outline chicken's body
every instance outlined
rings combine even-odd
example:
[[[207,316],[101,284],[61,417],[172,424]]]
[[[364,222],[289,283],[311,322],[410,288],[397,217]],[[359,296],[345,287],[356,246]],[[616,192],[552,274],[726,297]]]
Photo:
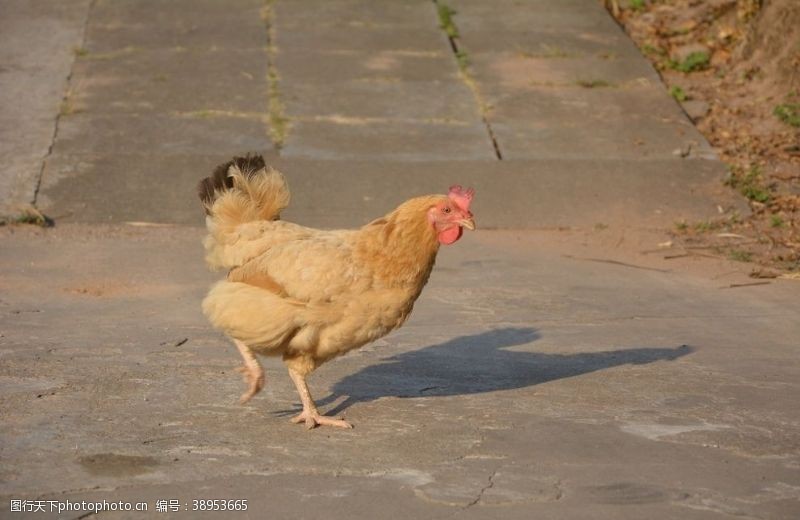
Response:
[[[471,215],[467,209],[471,193],[463,192],[467,202],[460,208],[452,196],[434,195],[409,200],[387,215],[357,230],[317,230],[278,220],[279,213],[288,203],[288,190],[281,174],[264,167],[263,158],[239,158],[221,167],[201,185],[201,196],[207,205],[209,234],[205,242],[208,262],[212,267],[230,268],[227,278],[213,286],[203,303],[203,309],[210,321],[233,339],[245,360],[244,372],[249,386],[241,401],[246,401],[264,386],[263,371],[253,353],[282,356],[299,391],[304,409],[294,422],[304,421],[310,427],[321,424],[351,427],[346,421],[321,416],[316,410],[305,383],[305,377],[322,363],[387,334],[405,321],[430,274],[440,243],[453,243],[460,235],[460,230],[450,226],[443,230],[432,219],[434,208],[447,206],[446,212],[460,211],[461,225],[472,227]]]

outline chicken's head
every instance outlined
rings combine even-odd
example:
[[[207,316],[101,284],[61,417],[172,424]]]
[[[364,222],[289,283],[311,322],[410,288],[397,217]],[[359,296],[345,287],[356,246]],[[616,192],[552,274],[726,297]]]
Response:
[[[439,242],[446,245],[452,244],[460,238],[464,228],[471,230],[476,229],[472,213],[468,210],[474,195],[474,190],[470,188],[465,190],[457,185],[450,188],[447,199],[440,202],[428,210],[428,219],[436,231]]]

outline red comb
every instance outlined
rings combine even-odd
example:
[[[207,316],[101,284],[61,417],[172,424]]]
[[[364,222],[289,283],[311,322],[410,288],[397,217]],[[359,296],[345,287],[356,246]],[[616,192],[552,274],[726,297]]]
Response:
[[[459,185],[450,186],[448,197],[463,211],[469,212],[469,207],[474,195],[474,191],[471,187],[465,190]]]

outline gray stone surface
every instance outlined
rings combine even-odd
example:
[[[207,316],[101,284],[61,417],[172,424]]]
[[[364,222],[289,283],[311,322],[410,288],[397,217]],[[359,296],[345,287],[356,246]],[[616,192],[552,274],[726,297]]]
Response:
[[[0,216],[18,214],[20,210],[34,202],[42,170],[42,164],[53,141],[57,118],[66,88],[75,49],[81,45],[89,0],[77,0],[30,2],[23,0],[4,0],[0,5]]]
[[[456,159],[479,160],[493,160],[490,140],[482,124],[450,124],[446,122],[403,121],[351,122],[345,119],[343,125],[337,117],[335,122],[326,120],[296,121],[293,125],[289,139],[283,150],[283,155],[288,159],[294,158],[323,159],[340,163],[368,159],[373,159],[372,171],[382,171],[388,162],[402,161],[406,169],[413,169],[417,161],[451,161]],[[358,183],[362,180],[348,176],[336,180],[333,185],[339,185],[343,182]],[[452,176],[450,183],[462,182]],[[329,169],[339,168],[333,165],[329,165]]]
[[[301,45],[279,46],[276,58],[276,66],[284,79],[289,78],[299,86],[306,84],[390,83],[437,82],[448,82],[458,78],[457,69],[453,66],[451,51],[447,48],[419,51],[403,49],[382,50],[372,49],[362,49],[356,50],[346,49],[310,48],[307,43]],[[284,95],[291,97],[293,90],[289,90]]]
[[[740,202],[732,197],[717,180],[724,173],[719,162],[702,160],[671,161],[608,160],[601,163],[584,160],[497,161],[487,157],[480,161],[458,160],[425,160],[424,139],[419,148],[394,150],[399,157],[404,153],[407,160],[380,161],[357,158],[354,151],[352,160],[314,160],[265,153],[268,162],[281,170],[288,180],[293,199],[283,217],[306,225],[331,228],[360,226],[388,212],[405,199],[424,193],[443,193],[455,182],[476,188],[477,225],[484,229],[512,229],[593,226],[597,224],[626,223],[635,226],[673,226],[675,222],[692,219],[698,214],[718,214],[718,203],[726,210],[742,208]],[[51,214],[61,222],[84,220],[96,222],[122,222],[134,220],[199,226],[204,224],[195,191],[198,180],[227,157],[178,153],[154,163],[146,152],[114,156],[94,155],[65,156],[64,165],[53,160],[51,167],[64,175],[58,183],[44,187]],[[354,127],[361,134],[351,142],[369,152],[363,141],[370,139],[369,127]],[[330,132],[319,139],[332,139],[344,133],[329,126]],[[158,177],[158,189],[140,180],[149,176]],[[454,159],[471,150],[451,150]],[[571,202],[567,204],[558,194],[570,193]],[[680,193],[680,197],[664,197],[669,193]],[[598,187],[599,177],[609,184]],[[669,168],[672,176],[662,175]]]
[[[267,70],[264,48],[227,49],[165,48],[144,50],[130,47],[104,53],[89,53],[77,59],[74,69],[75,87],[71,100],[76,112],[106,113],[139,113],[145,115],[159,115],[175,113],[214,111],[264,114],[267,106],[266,78]]]
[[[196,188],[200,174],[212,170],[223,158],[192,154],[174,154],[161,158],[156,165],[147,153],[110,156],[98,154],[64,155],[53,159],[50,166],[62,174],[55,190],[45,186],[40,201],[49,208],[48,214],[61,223],[76,220],[89,220],[93,222],[121,222],[134,221],[157,222],[179,222],[197,226],[204,224],[199,200],[196,196]],[[155,190],[152,183],[140,181],[150,176],[159,177],[161,188]]]
[[[38,171],[43,172],[37,204],[44,212],[65,221],[145,221],[198,224],[191,200],[194,185],[214,164],[248,151],[267,153],[273,163],[287,170],[296,190],[292,214],[298,221],[337,227],[357,225],[397,203],[392,191],[405,197],[455,184],[475,184],[482,190],[484,223],[489,227],[572,226],[620,218],[666,226],[679,219],[698,220],[736,205],[717,188],[724,172],[712,159],[711,149],[664,90],[653,70],[599,6],[567,1],[555,9],[540,2],[488,4],[468,1],[453,3],[460,32],[458,46],[468,54],[468,76],[463,76],[430,2],[278,2],[267,5],[248,0],[229,5],[178,1],[165,5],[155,2],[99,2],[92,5],[81,50],[77,53],[54,141],[54,114],[31,117],[39,130],[22,131],[9,119],[0,130],[10,143],[44,141],[52,152],[28,161],[38,186]],[[486,120],[504,160],[498,162]],[[329,192],[346,192],[332,199]]]
[[[497,3],[460,0],[452,3],[456,10],[454,22],[459,28],[458,48],[469,57],[470,71],[488,107],[487,116],[504,157],[518,159],[532,158],[579,157],[593,159],[616,158],[668,158],[675,150],[690,147],[694,156],[710,158],[714,155],[707,142],[686,118],[679,106],[667,96],[657,74],[637,51],[632,41],[620,37],[622,33],[600,3],[560,2],[558,10],[543,2],[518,3],[504,0]]]
[[[658,251],[671,242],[666,234],[641,231],[742,207],[720,183],[724,170],[631,43],[595,1],[534,2],[451,0],[470,63],[469,76],[461,74],[429,0],[175,1],[18,2],[0,2],[0,159],[0,200],[31,202],[43,171],[37,205],[57,221],[54,229],[0,226],[0,517],[11,517],[11,499],[140,501],[177,500],[182,509],[201,499],[245,499],[249,506],[238,518],[328,518],[757,519],[792,519],[800,516],[800,439],[798,435],[797,282],[786,279],[749,287],[748,265],[691,255],[666,261]],[[306,431],[286,420],[298,408],[297,397],[280,361],[268,359],[266,390],[245,407],[235,404],[242,387],[235,348],[206,324],[198,305],[214,276],[202,266],[202,214],[193,188],[215,165],[248,151],[261,152],[289,178],[293,199],[284,219],[320,227],[359,226],[419,193],[442,192],[455,182],[476,187],[474,209],[479,228],[550,228],[554,231],[479,231],[446,248],[408,324],[394,334],[320,368],[310,382],[323,411],[346,414],[356,429]],[[497,160],[483,117],[490,123],[505,160]],[[140,512],[102,512],[101,518],[144,518]],[[181,511],[156,514],[164,518],[197,516]]]
[[[139,50],[150,49],[154,50],[175,48],[192,49],[203,49],[209,52],[222,49],[240,50],[264,45],[266,40],[263,21],[261,17],[264,2],[260,0],[238,0],[223,2],[212,0],[171,0],[167,2],[156,0],[117,0],[113,1],[98,1],[93,6],[91,22],[87,34],[87,50],[92,53],[116,52],[124,49]]]
[[[458,73],[458,69],[436,20],[435,6],[426,0],[404,3],[380,2],[372,7],[347,3],[276,3],[274,21],[276,53],[275,65],[278,72],[287,116],[291,124],[283,151],[284,156],[336,160],[376,159],[405,161],[467,159],[492,159],[492,146],[473,95]]]
[[[64,118],[60,124],[59,138],[54,147],[53,161],[72,155],[97,154],[112,159],[123,154],[141,154],[155,159],[151,164],[153,175],[140,180],[152,185],[158,182],[158,177],[164,172],[160,169],[165,157],[176,154],[191,154],[204,155],[223,149],[263,149],[268,144],[267,125],[260,117],[240,117],[211,114],[168,115],[118,114],[110,115],[85,113]]]
[[[200,230],[180,228],[119,228],[62,226],[46,233],[4,232],[0,261],[2,331],[0,365],[3,459],[0,507],[8,518],[10,499],[147,501],[152,512],[156,500],[176,499],[191,508],[193,499],[248,499],[249,509],[241,518],[376,517],[465,518],[735,518],[794,519],[800,511],[800,441],[798,437],[797,282],[779,280],[771,285],[728,289],[729,283],[746,282],[746,267],[708,260],[677,264],[619,248],[619,232],[634,249],[643,247],[629,231],[506,233],[476,232],[441,252],[436,269],[407,326],[388,337],[319,368],[310,384],[324,410],[346,414],[355,430],[305,430],[286,419],[299,405],[290,381],[279,360],[266,360],[267,388],[246,407],[235,403],[244,383],[233,369],[239,362],[235,348],[206,324],[197,305],[213,276],[201,264]],[[135,514],[102,513],[109,518],[140,518]],[[712,273],[735,271],[723,280]]]

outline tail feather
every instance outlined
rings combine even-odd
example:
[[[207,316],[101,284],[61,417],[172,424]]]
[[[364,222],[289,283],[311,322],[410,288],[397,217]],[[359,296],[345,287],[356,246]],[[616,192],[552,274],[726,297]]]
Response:
[[[257,221],[272,221],[280,218],[280,212],[289,205],[290,194],[285,180],[281,173],[267,166],[260,155],[248,155],[244,157],[236,157],[232,160],[217,167],[212,175],[202,180],[198,186],[198,194],[207,214],[206,221],[209,234],[205,242],[209,258],[214,257],[214,251],[239,240],[237,229],[242,224]],[[213,267],[223,267],[222,263]]]
[[[256,173],[266,169],[266,165],[262,156],[249,154],[243,157],[235,157],[229,161],[216,167],[211,176],[203,179],[199,184],[197,189],[199,197],[205,208],[207,214],[211,215],[211,207],[220,193],[230,190],[234,187],[234,181],[231,174],[237,172],[248,177],[255,175]]]

